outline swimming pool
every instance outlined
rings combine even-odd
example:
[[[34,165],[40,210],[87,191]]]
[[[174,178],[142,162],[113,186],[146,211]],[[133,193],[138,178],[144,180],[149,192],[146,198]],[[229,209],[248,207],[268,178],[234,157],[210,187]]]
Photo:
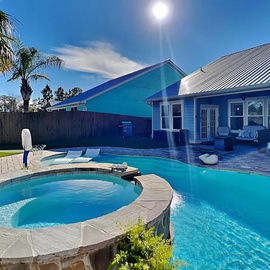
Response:
[[[120,178],[110,175],[77,172],[38,177],[35,179],[10,186],[4,187],[0,189],[0,227],[5,228],[22,228],[27,229],[49,227],[56,226],[78,222],[98,217],[112,212],[129,204],[137,198],[141,192],[140,188]]]
[[[206,169],[188,165],[175,160],[160,158],[136,156],[126,156],[103,154],[95,160],[99,162],[119,163],[126,162],[130,165],[139,168],[142,174],[154,173],[166,179],[175,190],[172,212],[172,221],[175,233],[174,246],[174,255],[193,265],[189,269],[270,269],[270,217],[269,213],[270,205],[270,177],[252,174]]]

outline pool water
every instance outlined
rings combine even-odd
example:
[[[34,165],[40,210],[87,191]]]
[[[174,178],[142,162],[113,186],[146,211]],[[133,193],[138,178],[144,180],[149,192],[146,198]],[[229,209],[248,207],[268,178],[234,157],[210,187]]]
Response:
[[[270,269],[270,177],[259,175],[201,168],[185,164],[175,160],[159,158],[136,156],[123,156],[102,154],[96,161],[101,162],[121,163],[126,162],[131,166],[139,168],[142,174],[154,173],[166,179],[171,185],[175,191],[172,207],[172,221],[175,235],[174,244],[174,255],[192,265],[188,269]]]
[[[112,212],[129,204],[137,198],[141,192],[140,188],[126,181],[114,176],[84,173],[68,174],[66,173],[62,175],[43,177],[6,187],[0,189],[0,227],[21,228],[29,229],[32,228],[38,228],[61,225],[78,222],[98,217]]]

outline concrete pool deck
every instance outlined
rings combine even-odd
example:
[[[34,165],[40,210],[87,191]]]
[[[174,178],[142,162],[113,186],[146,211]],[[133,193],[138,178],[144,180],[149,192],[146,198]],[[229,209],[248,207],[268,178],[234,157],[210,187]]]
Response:
[[[223,151],[214,149],[213,145],[188,145],[186,146],[180,146],[173,148],[138,149],[115,147],[92,147],[95,148],[100,148],[102,153],[107,153],[129,155],[145,155],[169,158],[172,158],[192,165],[217,169],[222,169],[247,172],[253,172],[270,175],[270,156],[267,156],[263,153],[259,153],[257,148],[253,146],[243,145],[234,145],[234,151]],[[0,158],[0,180],[9,176],[24,174],[28,171],[35,170],[43,166],[39,161],[40,157],[34,157],[31,152],[29,155],[30,166],[30,170],[21,170],[22,166],[22,154],[21,154]],[[218,154],[219,162],[215,165],[205,165],[199,160],[198,156],[205,153],[214,154]],[[51,155],[66,152],[69,148],[63,148],[43,152],[42,158]],[[79,147],[71,149],[77,149],[78,150],[85,149],[88,147]]]
[[[270,156],[266,156],[265,153],[259,153],[256,146],[248,145],[234,145],[234,150],[230,151],[225,151],[214,149],[214,145],[206,145],[200,144],[194,145],[190,144],[190,145],[167,148],[143,149],[138,149],[115,147],[100,147],[102,153],[106,153],[126,155],[145,155],[168,158],[176,159],[185,163],[197,166],[218,169],[232,170],[235,171],[252,172],[270,175]],[[215,165],[207,165],[203,164],[198,156],[205,153],[218,155],[219,162]],[[61,152],[65,152],[69,149],[62,149],[64,148],[55,150]],[[75,148],[82,151],[85,147],[81,148]]]

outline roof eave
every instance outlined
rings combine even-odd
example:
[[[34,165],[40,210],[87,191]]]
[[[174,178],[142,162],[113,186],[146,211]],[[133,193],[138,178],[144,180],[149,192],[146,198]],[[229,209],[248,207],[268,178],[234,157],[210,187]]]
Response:
[[[166,99],[168,101],[174,100],[179,98],[179,96],[174,96],[172,97],[160,98],[146,99],[145,102],[155,102],[162,101]]]
[[[266,83],[268,84],[264,84],[248,86],[232,88],[222,89],[218,89],[210,91],[197,93],[185,94],[181,95],[180,93],[178,96],[179,97],[200,97],[214,95],[219,96],[217,95],[233,94],[237,94],[250,93],[250,89],[251,90],[254,92],[270,90],[270,83]]]
[[[55,109],[60,109],[72,106],[74,107],[75,106],[85,105],[85,102],[79,101],[81,102],[77,102],[69,103],[63,105],[57,106],[57,103],[55,106],[49,107],[47,108],[52,110]]]

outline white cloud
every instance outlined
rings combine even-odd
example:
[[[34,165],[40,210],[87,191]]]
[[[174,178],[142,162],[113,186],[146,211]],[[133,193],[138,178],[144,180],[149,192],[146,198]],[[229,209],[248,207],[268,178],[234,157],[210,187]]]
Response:
[[[133,72],[146,66],[126,58],[119,53],[114,50],[113,46],[108,43],[101,42],[95,41],[96,42],[91,42],[85,47],[80,47],[76,46],[66,45],[62,47],[53,48],[53,50],[57,52],[58,56],[65,62],[64,68],[72,70],[80,71],[98,74],[105,78],[111,79]]]

